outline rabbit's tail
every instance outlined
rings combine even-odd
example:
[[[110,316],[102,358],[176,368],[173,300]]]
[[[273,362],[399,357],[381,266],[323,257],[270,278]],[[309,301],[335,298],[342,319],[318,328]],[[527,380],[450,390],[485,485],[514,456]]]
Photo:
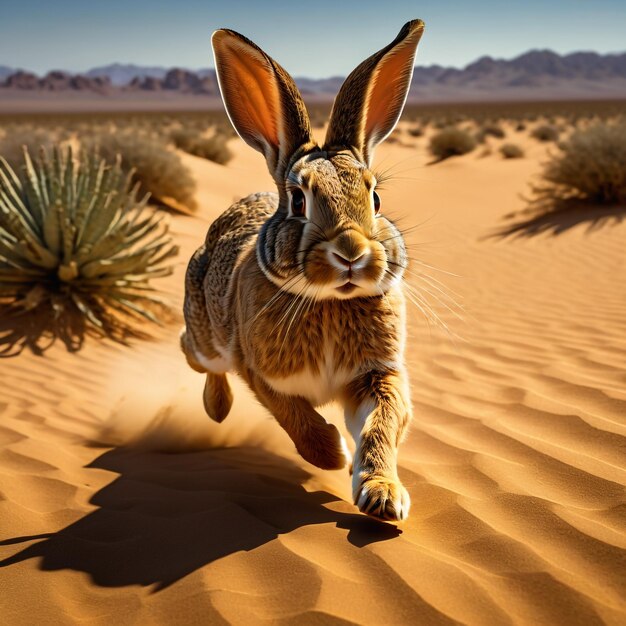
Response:
[[[205,411],[211,418],[217,422],[222,422],[227,416],[232,406],[233,400],[233,395],[225,373],[217,374],[208,372],[206,378],[203,397]]]

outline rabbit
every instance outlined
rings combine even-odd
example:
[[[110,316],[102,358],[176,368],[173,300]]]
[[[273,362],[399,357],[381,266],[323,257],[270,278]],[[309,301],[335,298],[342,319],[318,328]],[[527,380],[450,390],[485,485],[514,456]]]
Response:
[[[225,373],[237,372],[290,436],[302,458],[322,469],[339,469],[351,464],[350,451],[336,427],[328,422],[314,409],[333,400],[343,404],[347,429],[355,440],[355,454],[351,465],[353,500],[362,513],[384,520],[398,521],[407,518],[411,501],[397,474],[397,450],[412,415],[408,378],[404,362],[405,332],[405,302],[401,278],[409,260],[401,233],[384,214],[371,165],[375,147],[392,132],[404,107],[413,71],[414,56],[425,26],[421,19],[407,22],[390,44],[360,64],[345,80],[334,102],[323,147],[313,140],[308,114],[299,91],[288,73],[250,40],[232,30],[218,29],[212,37],[218,82],[228,116],[241,139],[264,155],[278,193],[255,193],[233,204],[210,227],[204,243],[193,255],[187,268],[181,347],[191,368],[206,375],[203,404],[208,415],[219,423],[227,417],[234,399]]]

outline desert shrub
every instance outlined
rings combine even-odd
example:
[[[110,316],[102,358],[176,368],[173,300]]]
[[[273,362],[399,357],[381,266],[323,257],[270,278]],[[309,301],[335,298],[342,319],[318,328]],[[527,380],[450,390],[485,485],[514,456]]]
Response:
[[[488,136],[495,137],[500,139],[505,137],[505,132],[499,125],[493,124],[487,124],[479,129],[476,134],[476,141],[479,143],[483,143]]]
[[[31,153],[36,154],[41,147],[51,152],[54,145],[65,138],[58,130],[45,127],[39,127],[28,125],[16,125],[6,129],[4,135],[0,140],[0,156],[4,158],[13,169],[19,169],[22,165],[24,160],[23,155],[24,148],[27,148]]]
[[[330,110],[324,105],[314,105],[309,107],[308,106],[309,117],[312,128],[321,128],[328,122]],[[231,124],[228,124],[233,135],[237,135],[236,134],[233,129]]]
[[[418,126],[411,128],[408,129],[408,134],[413,137],[419,137],[423,136],[424,132],[423,128]]]
[[[107,161],[112,162],[120,155],[122,167],[126,172],[132,172],[133,181],[139,183],[139,195],[149,193],[153,199],[173,209],[187,212],[196,208],[194,195],[196,188],[195,180],[178,155],[167,147],[165,141],[148,132],[143,133],[132,130],[98,134],[82,140],[82,145],[89,151],[96,149]]]
[[[192,130],[178,128],[169,133],[171,138],[176,147],[188,153],[223,165],[232,159],[233,155],[227,144],[228,137],[220,133],[216,133],[210,136],[204,136]]]
[[[525,131],[527,127],[525,123],[523,122],[518,122],[515,127],[515,131],[517,132],[521,132]]]
[[[540,141],[545,142],[557,141],[559,137],[559,131],[555,126],[547,124],[543,124],[534,128],[530,133],[532,137]]]
[[[131,333],[138,316],[156,322],[155,312],[165,309],[163,303],[152,294],[150,279],[171,274],[172,268],[165,262],[177,253],[162,214],[146,207],[146,198],[138,202],[135,189],[130,189],[130,177],[122,171],[119,160],[111,166],[94,154],[84,154],[75,162],[71,151],[56,149],[50,158],[43,150],[34,164],[27,151],[24,156],[24,175],[19,177],[5,160],[0,160],[0,319],[15,316],[41,316],[47,320],[80,319],[85,328],[123,341]],[[7,346],[6,337],[1,337],[0,344]]]
[[[386,139],[387,144],[402,144],[402,128],[396,127]]]
[[[626,123],[611,124],[599,122],[583,130],[576,131],[565,141],[559,145],[559,152],[552,155],[544,167],[543,178],[548,184],[538,189],[543,198],[579,199],[606,204],[621,203],[626,202]]]
[[[431,137],[429,148],[431,154],[439,160],[442,160],[453,156],[462,155],[472,151],[476,146],[476,142],[473,136],[466,131],[453,127],[449,127],[439,131]]]
[[[500,146],[500,152],[504,158],[508,159],[521,158],[524,156],[524,151],[518,146],[515,144],[507,143]]]

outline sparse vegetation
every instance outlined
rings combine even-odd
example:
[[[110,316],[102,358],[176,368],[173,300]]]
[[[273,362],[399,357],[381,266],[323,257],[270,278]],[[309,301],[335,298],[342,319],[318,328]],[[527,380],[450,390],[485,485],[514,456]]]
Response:
[[[402,131],[399,127],[396,127],[390,135],[386,138],[387,143],[394,144],[401,143]]]
[[[535,189],[541,200],[581,200],[605,204],[616,204],[626,202],[626,121],[618,123],[596,123],[583,130],[576,131],[565,141],[559,145],[559,151],[551,156],[544,168],[543,177],[547,184]]]
[[[229,162],[233,155],[227,144],[228,137],[221,133],[214,133],[209,136],[205,136],[196,131],[183,128],[179,128],[172,131],[170,136],[176,147],[188,153],[223,165]]]
[[[423,136],[424,132],[423,128],[419,126],[417,126],[408,129],[408,134],[413,137],[419,137]]]
[[[540,141],[545,142],[550,142],[557,141],[559,137],[559,133],[558,129],[554,126],[549,124],[541,124],[533,129],[530,134],[534,138]]]
[[[479,143],[483,143],[487,137],[492,137],[501,139],[505,137],[505,131],[499,125],[493,124],[488,124],[478,129],[476,136],[476,141]]]
[[[145,207],[147,197],[139,201],[119,163],[108,165],[95,154],[82,154],[80,161],[75,161],[70,150],[63,151],[56,149],[50,158],[44,151],[34,163],[26,150],[24,157],[24,176],[18,176],[5,160],[0,161],[0,317],[38,315],[63,327],[81,327],[122,341],[133,333],[133,322],[140,318],[156,321],[155,311],[165,311],[164,304],[152,294],[151,279],[170,274],[172,269],[165,262],[177,253],[161,214]]]
[[[520,158],[524,157],[524,151],[520,147],[515,144],[509,143],[505,143],[500,148],[500,152],[505,159],[513,159]]]
[[[22,124],[13,126],[6,130],[4,136],[0,138],[0,154],[10,165],[13,169],[17,169],[21,167],[23,163],[23,150],[25,146],[32,154],[36,154],[41,147],[49,151],[59,142],[64,138],[58,130],[48,127],[34,126],[29,124],[21,125]]]
[[[104,158],[111,163],[120,154],[123,170],[133,173],[133,181],[140,183],[139,194],[150,193],[153,199],[171,208],[185,212],[194,210],[196,206],[194,195],[196,187],[195,181],[176,153],[169,149],[164,141],[150,134],[133,131],[119,131],[98,134],[91,138],[83,140],[83,146],[88,150],[97,149]]]
[[[433,135],[430,141],[429,149],[432,155],[438,160],[442,160],[454,156],[462,155],[471,152],[476,146],[476,141],[472,135],[466,131],[453,127],[449,127],[442,130]]]

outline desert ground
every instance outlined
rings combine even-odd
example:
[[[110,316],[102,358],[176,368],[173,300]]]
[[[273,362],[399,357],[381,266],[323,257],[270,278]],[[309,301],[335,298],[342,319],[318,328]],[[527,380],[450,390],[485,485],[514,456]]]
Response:
[[[366,518],[351,504],[349,471],[323,472],[301,460],[287,436],[237,379],[233,412],[222,425],[211,423],[202,410],[203,377],[188,368],[177,346],[180,321],[163,326],[152,340],[134,341],[130,347],[89,338],[80,352],[68,353],[60,342],[40,357],[28,352],[0,361],[0,622],[4,624],[351,624],[626,624],[626,267],[624,214],[592,210],[524,222],[525,195],[546,154],[546,146],[524,135],[515,140],[527,151],[524,158],[507,160],[481,149],[430,166],[424,137],[413,139],[405,131],[377,150],[376,164],[393,175],[380,193],[384,210],[406,228],[412,263],[407,279],[415,295],[409,303],[408,356],[415,420],[399,454],[400,474],[412,497],[411,518],[397,526]],[[260,155],[233,139],[234,158],[226,167],[182,153],[198,184],[196,215],[171,217],[180,250],[175,273],[162,283],[175,309],[181,309],[185,263],[204,237],[208,224],[235,199],[273,186]],[[330,405],[321,412],[340,426],[340,410]],[[426,316],[422,298],[434,309]]]

